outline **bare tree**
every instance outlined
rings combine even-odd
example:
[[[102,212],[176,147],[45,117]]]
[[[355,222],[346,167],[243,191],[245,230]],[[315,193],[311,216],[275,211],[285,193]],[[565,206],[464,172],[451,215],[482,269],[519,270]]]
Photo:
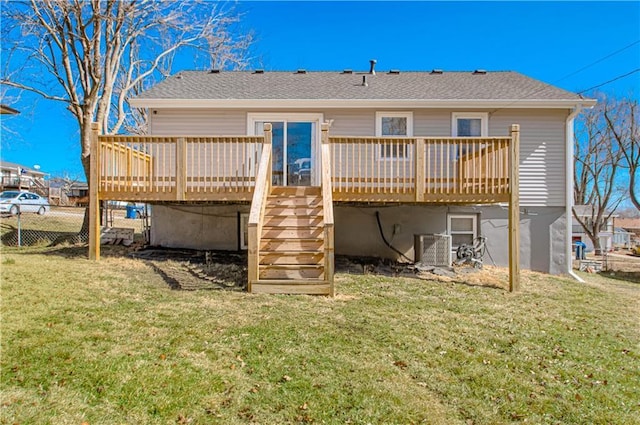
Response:
[[[638,106],[638,99],[628,98],[616,99],[608,100],[603,103],[602,112],[608,128],[612,135],[613,139],[623,156],[624,162],[624,166],[628,171],[628,191],[630,200],[637,210],[640,211],[640,193],[638,187],[640,183],[640,177],[638,174],[640,171],[640,109]]]
[[[597,104],[594,108],[583,113],[577,127],[574,151],[575,158],[574,177],[574,205],[579,206],[584,205],[588,208],[574,208],[573,214],[591,240],[598,254],[601,250],[599,235],[615,210],[624,198],[618,179],[620,169],[623,165],[624,154],[615,141],[615,135],[606,123],[603,112],[605,100]]]
[[[160,1],[153,0],[27,0],[2,3],[2,52],[5,64],[0,81],[5,87],[34,92],[49,100],[62,102],[76,119],[79,127],[82,165],[89,182],[91,122],[100,122],[103,133],[113,134],[123,130],[138,132],[144,131],[145,117],[128,107],[127,99],[146,88],[156,80],[171,73],[176,55],[183,52],[193,58],[192,68],[243,68],[246,64],[251,35],[239,33],[235,27],[240,17],[231,9],[226,9],[224,4],[202,0]]]

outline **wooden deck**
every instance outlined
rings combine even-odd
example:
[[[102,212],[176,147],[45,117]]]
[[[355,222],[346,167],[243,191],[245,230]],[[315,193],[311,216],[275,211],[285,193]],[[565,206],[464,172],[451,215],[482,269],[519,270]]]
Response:
[[[98,234],[95,216],[99,200],[118,200],[148,202],[245,201],[252,204],[249,222],[249,288],[260,292],[333,293],[333,204],[343,202],[466,204],[509,202],[511,206],[517,203],[517,160],[519,129],[514,125],[509,136],[476,138],[413,137],[409,138],[330,136],[328,125],[323,124],[320,166],[320,183],[312,196],[321,208],[322,225],[307,223],[306,228],[265,225],[265,220],[273,219],[274,201],[279,194],[271,186],[271,133],[266,124],[264,136],[191,136],[176,137],[154,136],[100,136],[95,125],[91,157],[91,183],[92,233]],[[291,238],[304,239],[301,234],[322,233],[322,245],[313,252],[307,250],[302,257],[284,248],[282,257],[263,242],[276,232]],[[89,257],[99,258],[99,248],[94,237]],[[269,265],[286,273],[265,272]],[[309,273],[312,265],[317,271],[321,262],[322,273]],[[309,279],[315,279],[318,286],[310,287]],[[318,264],[304,264],[303,257]],[[511,211],[510,222],[518,212]],[[289,257],[293,263],[283,263]]]
[[[509,148],[512,137],[474,138],[397,138],[329,136],[330,176],[334,202],[416,202],[439,203],[478,203],[507,202],[509,195]],[[251,201],[256,183],[259,161],[264,143],[264,136],[171,137],[153,136],[99,136],[98,171],[100,199],[147,201]]]

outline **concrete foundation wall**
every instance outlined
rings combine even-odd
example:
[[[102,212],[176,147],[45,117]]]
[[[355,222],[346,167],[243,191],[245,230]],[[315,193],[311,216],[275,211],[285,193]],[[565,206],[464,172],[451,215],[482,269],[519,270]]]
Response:
[[[172,248],[185,248],[203,250],[238,250],[240,241],[239,236],[239,213],[249,213],[250,205],[154,205],[151,214],[151,225],[150,240],[151,245]]]
[[[381,238],[375,212],[379,212],[382,229],[387,240],[410,259],[414,259],[414,234],[447,233],[447,214],[476,214],[478,218],[479,233],[487,238],[488,253],[484,257],[485,264],[508,265],[508,209],[500,206],[423,206],[417,205],[371,206],[365,205],[351,206],[335,205],[335,252],[339,255],[373,256],[396,259],[401,257],[385,244]],[[238,213],[248,213],[249,205],[199,205],[169,206],[157,205],[152,208],[151,245],[177,248],[237,250],[239,246]],[[567,272],[564,235],[566,230],[565,209],[560,207],[538,207],[534,209],[522,209],[520,224],[520,255],[522,268],[556,274]],[[394,228],[398,231],[394,236]]]

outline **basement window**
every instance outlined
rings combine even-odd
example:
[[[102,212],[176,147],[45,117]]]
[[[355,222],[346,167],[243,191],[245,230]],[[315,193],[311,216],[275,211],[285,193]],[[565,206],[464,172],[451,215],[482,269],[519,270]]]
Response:
[[[459,246],[463,244],[472,245],[474,240],[478,236],[477,227],[477,214],[449,214],[447,222],[447,232],[451,237],[451,249],[454,256]]]
[[[413,117],[412,112],[376,112],[376,137],[413,137]],[[407,144],[382,144],[379,149],[379,158],[384,160],[407,159]]]

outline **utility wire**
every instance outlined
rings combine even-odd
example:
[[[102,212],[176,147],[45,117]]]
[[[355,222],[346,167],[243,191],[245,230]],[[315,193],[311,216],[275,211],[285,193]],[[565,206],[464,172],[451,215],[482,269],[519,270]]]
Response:
[[[640,71],[640,68],[636,68],[636,69],[622,75],[620,75],[612,79],[594,86],[579,92],[577,93],[580,94],[595,89],[623,78],[633,74]]]
[[[582,67],[577,70],[566,75],[557,80],[553,81],[551,84],[556,84],[593,66],[615,55],[640,43],[640,40],[637,40],[632,43],[615,51],[592,62]],[[490,112],[492,114],[500,110],[505,109],[512,105],[529,98],[547,89],[549,87],[545,86],[526,94],[519,99],[511,102],[504,106],[495,109]],[[625,77],[639,71],[640,69],[637,69],[629,73],[588,89],[579,92],[576,94],[581,94],[591,89],[596,88]]]
[[[590,67],[595,65],[633,46],[640,43],[640,40],[636,40],[636,41],[601,58],[575,71],[555,81],[554,84],[555,84],[568,78],[581,72],[586,69],[590,68]]]

